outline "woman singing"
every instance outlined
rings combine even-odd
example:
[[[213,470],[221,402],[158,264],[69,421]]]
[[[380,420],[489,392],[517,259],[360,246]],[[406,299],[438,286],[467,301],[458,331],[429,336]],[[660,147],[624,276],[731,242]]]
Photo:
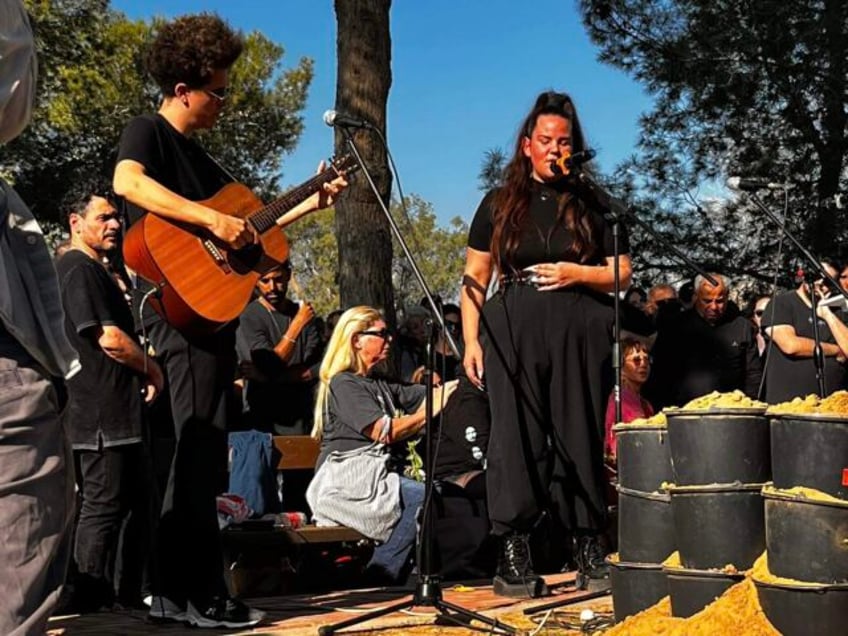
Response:
[[[406,440],[420,432],[425,425],[425,387],[421,385],[403,385],[368,377],[373,368],[388,356],[392,336],[379,312],[371,307],[359,306],[347,310],[340,318],[333,332],[321,365],[312,436],[321,440],[321,448],[316,468],[316,480],[324,462],[332,451],[346,452],[370,446],[376,441],[385,442],[399,457],[394,464],[400,471],[406,451]],[[416,534],[416,514],[424,499],[424,484],[405,477],[400,477],[400,495],[401,515],[387,540],[375,549],[366,571],[374,578],[398,582],[406,571]],[[455,389],[458,382],[454,381],[434,388],[433,410],[436,415]]]
[[[538,596],[546,593],[544,582],[533,570],[528,547],[529,532],[546,509],[576,536],[576,558],[582,581],[606,576],[599,536],[606,523],[603,454],[604,408],[612,380],[611,352],[613,268],[612,231],[585,185],[554,163],[586,148],[575,106],[567,94],[543,92],[521,126],[502,186],[488,193],[477,210],[470,229],[461,305],[465,346],[464,365],[468,377],[479,386],[487,385],[492,412],[492,426],[488,452],[487,485],[489,513],[495,535],[502,536],[502,552],[494,582],[496,593],[509,596]],[[622,287],[629,284],[631,270],[626,236],[619,264]],[[483,305],[487,288],[495,269],[499,277],[499,291]]]

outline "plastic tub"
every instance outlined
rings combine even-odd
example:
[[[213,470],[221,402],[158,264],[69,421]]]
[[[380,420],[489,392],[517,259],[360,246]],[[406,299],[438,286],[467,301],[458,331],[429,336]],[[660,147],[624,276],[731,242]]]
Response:
[[[664,566],[671,602],[673,616],[687,618],[700,611],[724,593],[728,589],[745,578],[744,573],[730,573],[714,570],[701,570]]]
[[[801,485],[824,492],[832,496],[848,500],[848,419],[825,415],[805,414],[782,414],[772,417],[770,424],[771,432],[771,451],[774,487],[785,489]]]
[[[762,490],[765,504],[766,541],[771,572],[777,576],[804,581],[826,584],[848,584],[848,503],[807,498],[801,495],[766,487]]]
[[[741,570],[749,568],[765,548],[764,507],[761,494],[762,484],[714,484],[706,486],[669,486],[676,544],[679,551],[682,565],[687,568],[704,570],[721,569],[730,564]]]
[[[848,630],[848,585],[794,585],[783,583],[765,583],[754,578],[760,605],[769,621],[783,636],[810,636],[846,634]]]
[[[612,429],[616,436],[618,482],[622,487],[636,491],[651,492],[658,490],[663,483],[672,481],[671,459],[667,428],[656,426],[631,426],[619,424]]]
[[[613,557],[618,555],[611,555],[605,559],[610,568],[610,582],[612,591],[614,615],[617,623],[653,605],[668,594],[665,574],[660,563],[645,563],[617,561]]]
[[[769,423],[762,409],[724,409],[712,411],[666,411],[667,418],[674,483],[681,486],[739,482],[744,483],[763,483],[771,480],[771,451],[769,439]]]
[[[669,494],[664,493],[635,491],[618,486],[618,547],[621,558],[626,562],[659,563],[675,550],[674,526]]]

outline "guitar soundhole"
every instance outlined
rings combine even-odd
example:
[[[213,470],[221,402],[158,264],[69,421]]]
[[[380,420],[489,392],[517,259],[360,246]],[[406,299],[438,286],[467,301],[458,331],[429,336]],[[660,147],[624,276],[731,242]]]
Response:
[[[264,254],[264,251],[261,244],[254,244],[229,253],[230,257],[228,260],[230,266],[237,274],[246,274],[247,272],[255,270]]]

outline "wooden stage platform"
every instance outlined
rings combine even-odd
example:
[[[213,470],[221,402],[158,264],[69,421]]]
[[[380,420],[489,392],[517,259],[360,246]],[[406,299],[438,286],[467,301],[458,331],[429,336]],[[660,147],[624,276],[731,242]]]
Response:
[[[146,612],[139,610],[123,610],[52,618],[48,627],[49,636],[72,636],[160,634],[164,636],[207,633],[220,634],[283,634],[293,636],[316,635],[319,626],[339,622],[373,609],[399,602],[410,597],[409,589],[399,588],[380,588],[364,590],[346,590],[321,594],[268,597],[248,600],[249,605],[267,611],[266,621],[252,630],[199,630],[178,625],[172,626],[153,625],[146,621]],[[566,621],[575,619],[583,609],[591,609],[597,613],[612,613],[611,597],[580,600],[588,595],[573,589],[574,573],[545,576],[553,595],[532,601],[503,598],[493,594],[490,580],[462,584],[444,583],[443,588],[445,600],[468,609],[493,617],[518,629],[521,634],[530,634],[546,613],[524,614],[526,609],[561,600],[576,601],[548,614],[546,625],[537,633],[541,635],[581,633],[566,628]],[[475,623],[476,629],[446,623],[432,607],[418,606],[409,611],[393,613],[339,632],[340,634],[421,635],[441,634],[454,635],[489,633],[489,629]]]

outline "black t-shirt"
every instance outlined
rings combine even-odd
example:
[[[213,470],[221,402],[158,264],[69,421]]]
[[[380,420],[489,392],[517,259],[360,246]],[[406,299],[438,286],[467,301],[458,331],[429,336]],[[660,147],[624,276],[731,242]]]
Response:
[[[521,230],[518,247],[514,255],[513,267],[520,269],[534,264],[552,262],[579,262],[578,256],[571,248],[575,236],[563,223],[557,221],[558,202],[560,196],[565,196],[564,188],[569,187],[563,181],[550,185],[533,181],[531,189],[531,202]],[[483,252],[490,252],[493,229],[493,202],[497,190],[492,190],[484,197],[473,218],[468,237],[468,247]],[[597,209],[587,203],[587,215],[593,229],[593,239],[598,248],[593,256],[583,264],[591,265],[604,264],[604,258],[613,255],[613,234],[611,226]],[[626,231],[622,227],[619,236],[619,250],[622,255],[629,253],[630,246]],[[511,269],[502,262],[499,267],[502,272],[507,272]]]
[[[795,397],[818,393],[813,357],[798,357],[785,355],[776,345],[772,345],[766,365],[766,401],[772,404],[788,401]],[[796,291],[791,291],[779,295],[769,304],[762,318],[762,328],[784,325],[792,326],[799,337],[813,338],[813,330],[811,309],[800,297]],[[832,356],[825,356],[824,361],[825,384],[828,394],[846,387],[846,368]],[[822,343],[835,343],[835,339],[823,319],[818,319],[818,328]]]
[[[137,116],[128,123],[121,136],[118,149],[117,161],[132,160],[143,164],[147,175],[168,189],[192,201],[198,201],[210,198],[232,179],[208,154],[198,143],[178,131],[160,114]],[[141,218],[146,211],[128,202],[123,202],[131,224]]]
[[[485,392],[478,389],[462,373],[459,377],[459,384],[457,389],[435,420],[438,437],[437,451],[435,459],[434,474],[436,478],[445,479],[471,471],[485,469],[485,455],[488,443],[491,425],[491,420],[488,397]]]
[[[311,366],[320,360],[322,352],[321,338],[315,321],[310,321],[302,330],[296,339],[293,352],[288,364],[282,361],[273,350],[289,327],[298,309],[296,303],[289,303],[285,311],[270,311],[258,299],[248,305],[240,317],[236,338],[236,348],[239,360],[251,361],[269,381],[263,382],[248,379],[245,394],[245,413],[247,420],[253,427],[279,434],[303,435],[311,433],[312,425],[314,382],[286,382],[279,377],[288,367],[300,365]]]
[[[116,326],[132,338],[134,333],[132,316],[122,292],[103,266],[83,252],[73,249],[62,256],[56,264],[65,316],[65,328],[70,342],[79,354],[82,369],[67,381],[69,400],[64,416],[73,448],[97,449],[101,441],[105,447],[142,441],[142,408],[141,385],[139,375],[127,366],[116,361],[103,352],[95,337],[94,327]]]
[[[330,380],[330,392],[324,419],[324,429],[321,450],[316,465],[316,471],[331,451],[347,451],[366,446],[374,442],[363,431],[384,416],[395,417],[413,412],[419,407],[425,396],[425,387],[421,385],[405,385],[368,377],[362,377],[350,372],[342,372]],[[394,451],[405,455],[406,439],[396,443]]]
[[[176,130],[165,118],[158,114],[136,116],[126,126],[122,133],[119,143],[116,162],[132,160],[142,164],[147,175],[171,191],[192,201],[200,201],[211,197],[232,180],[198,143]],[[119,202],[122,213],[131,224],[139,220],[147,211],[121,198]],[[139,279],[138,288],[134,293],[135,315],[142,297],[151,287],[146,281]],[[160,319],[148,303],[145,307],[144,322],[148,325]]]

